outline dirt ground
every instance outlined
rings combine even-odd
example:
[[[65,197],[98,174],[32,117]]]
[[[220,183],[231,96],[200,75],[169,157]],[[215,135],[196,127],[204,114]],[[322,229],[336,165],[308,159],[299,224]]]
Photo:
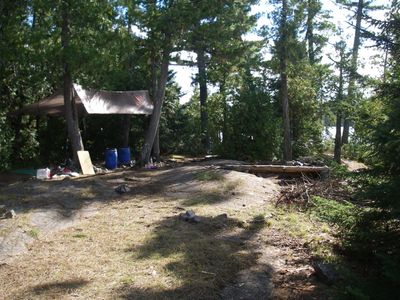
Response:
[[[17,218],[0,220],[0,299],[329,299],[327,293],[328,287],[315,279],[311,265],[311,255],[306,247],[303,232],[313,233],[313,227],[287,229],[292,225],[289,217],[275,210],[274,202],[280,189],[278,177],[261,178],[254,175],[219,169],[217,161],[213,161],[155,170],[124,170],[104,175],[58,181],[42,181],[32,180],[6,185],[0,189],[0,203],[17,212]],[[182,220],[179,215],[192,209],[200,219],[200,223],[192,223]],[[113,188],[126,183],[130,188],[130,192],[120,195]]]
[[[363,163],[352,160],[344,159],[342,159],[342,161],[346,166],[349,171],[354,171],[362,169],[367,169],[368,167]]]

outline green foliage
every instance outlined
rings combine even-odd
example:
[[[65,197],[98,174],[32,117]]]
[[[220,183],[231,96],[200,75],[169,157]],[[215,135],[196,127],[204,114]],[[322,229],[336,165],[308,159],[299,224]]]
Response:
[[[400,19],[399,9],[399,4],[394,3],[392,10],[387,21],[371,21],[383,32],[378,36],[371,37],[390,54],[388,67],[383,81],[377,84],[377,94],[371,99],[362,104],[357,114],[356,125],[356,147],[353,152],[359,157],[376,166],[383,167],[388,171],[397,174],[400,172],[400,94],[400,66],[399,62],[400,50],[396,44],[399,39],[398,23]]]
[[[368,294],[378,298],[389,296],[399,295],[398,288],[400,275],[399,271],[400,267],[400,245],[398,235],[400,228],[400,223],[398,222],[400,215],[400,206],[398,201],[399,185],[399,178],[384,176],[378,173],[369,172],[359,175],[354,178],[354,183],[359,186],[359,192],[358,197],[363,200],[367,200],[368,206],[364,211],[362,217],[348,236],[345,244],[352,256],[356,257],[365,263],[368,262],[370,272],[364,287]]]
[[[12,139],[12,132],[9,126],[9,124],[7,124],[6,118],[4,115],[4,113],[0,112],[0,170],[5,169],[10,167],[10,161],[12,153],[11,145]]]
[[[346,298],[356,300],[369,300],[370,298],[371,297],[367,296],[363,290],[359,288],[352,286],[346,286],[345,291]]]
[[[0,148],[0,168],[8,168],[12,165],[40,165],[39,160],[43,163],[56,163],[62,161],[69,155],[65,150],[65,130],[57,121],[41,119],[38,126],[36,119],[16,116],[7,113],[22,106],[39,100],[51,94],[61,86],[60,41],[60,6],[58,2],[44,1],[22,1],[17,6],[11,1],[6,1],[1,6],[0,28],[1,32],[0,51],[2,55],[0,62],[0,108],[4,115],[1,120],[1,135],[8,144]],[[121,57],[115,55],[117,49],[129,54],[128,47],[122,48],[123,42],[123,36],[111,28],[117,24],[116,16],[112,11],[110,2],[92,2],[78,3],[74,1],[69,1],[71,21],[71,50],[68,54],[74,73],[74,81],[92,84],[92,87],[99,87],[98,81],[103,81],[103,87],[109,85],[104,75],[108,73],[109,78],[116,78],[115,71],[110,73],[110,69],[117,69],[112,57]],[[10,150],[13,155],[9,156]]]
[[[336,227],[341,247],[340,255],[346,256],[338,260],[345,284],[344,291],[345,298],[358,299],[376,299],[398,297],[400,258],[398,233],[400,229],[399,219],[400,215],[400,205],[398,201],[399,185],[399,178],[387,176],[375,171],[370,171],[346,176],[347,180],[353,186],[358,188],[355,196],[357,204],[350,202],[339,202],[314,196],[313,201],[315,205],[312,209],[312,214],[320,220],[328,223],[332,226]],[[363,270],[361,275],[359,269]]]
[[[305,156],[322,152],[322,139],[321,135],[322,129],[322,120],[320,112],[320,104],[317,97],[317,90],[315,83],[322,75],[316,66],[312,66],[307,62],[299,62],[296,66],[292,65],[289,71],[289,97],[291,101],[291,110],[293,145],[293,153],[295,157]]]
[[[350,173],[348,170],[346,165],[340,164],[339,164],[331,159],[331,157],[328,157],[325,156],[321,157],[325,165],[326,165],[330,168],[331,176],[333,176],[335,178],[347,179],[350,175]]]
[[[160,151],[163,153],[190,153],[183,150],[182,147],[185,143],[183,132],[188,120],[187,120],[179,101],[181,94],[180,87],[173,81],[174,78],[172,73],[167,84],[165,97],[163,105],[162,114],[160,120]]]
[[[360,209],[355,205],[349,202],[338,202],[334,200],[331,200],[320,197],[314,197],[312,201],[315,206],[314,206],[312,210],[318,218],[331,224],[337,225],[340,229],[345,230],[351,230],[356,224],[360,215]]]
[[[177,152],[183,154],[196,155],[202,152],[200,122],[200,107],[199,102],[198,93],[195,94],[188,103],[182,105],[177,112],[177,116],[176,120],[180,125],[174,138],[178,139]]]
[[[36,4],[29,7],[28,2],[22,2],[17,5],[12,1],[2,1],[0,16],[0,56],[0,131],[1,139],[5,144],[0,146],[0,169],[10,168],[14,164],[36,159],[38,149],[34,124],[34,119],[20,118],[9,113],[9,112],[35,100],[48,93],[55,78],[58,74],[57,69],[52,66],[56,58],[53,35],[43,30],[42,25],[47,24],[49,18],[46,12],[47,5],[40,6],[41,16],[35,20],[31,19],[36,10]]]
[[[381,87],[381,95],[384,106],[383,112],[385,116],[381,116],[384,120],[376,124],[372,136],[373,141],[375,142],[377,153],[382,160],[383,164],[391,171],[395,173],[400,173],[400,91],[400,81],[398,75],[400,71],[398,71],[392,75],[394,75],[393,81],[390,83]]]
[[[324,91],[325,82],[329,80],[329,71],[326,66],[320,64],[321,51],[326,42],[323,36],[332,26],[327,20],[327,16],[322,10],[321,2],[317,1],[298,2],[294,1],[271,1],[275,6],[272,16],[274,22],[269,32],[273,33],[274,44],[271,49],[273,56],[269,66],[274,74],[287,74],[288,95],[290,122],[290,131],[293,156],[298,157],[322,152],[323,148],[321,135],[322,125],[321,103],[325,100]],[[282,106],[282,96],[283,86],[281,80],[271,82],[271,88],[273,89],[278,107]],[[301,35],[306,30],[306,41],[302,40]]]
[[[250,88],[246,85],[238,96],[234,98],[230,112],[230,118],[231,122],[230,129],[227,133],[227,139],[224,150],[229,156],[247,160],[271,160],[279,155],[279,144],[280,140],[279,131],[280,120],[276,115],[273,102],[268,93],[264,92],[262,88],[255,85]]]
[[[248,0],[219,3],[180,1],[172,3],[165,1],[152,2],[142,1],[125,3],[108,1],[80,3],[70,0],[68,4],[70,19],[71,43],[67,54],[73,74],[73,80],[87,87],[114,90],[148,89],[152,92],[152,68],[154,63],[157,73],[166,36],[170,37],[177,50],[203,48],[207,54],[207,81],[220,86],[220,91],[209,97],[208,105],[209,121],[208,127],[214,152],[236,158],[269,160],[280,157],[281,131],[280,113],[270,87],[275,83],[269,77],[260,53],[262,43],[243,41],[242,36],[251,29],[257,19],[257,15],[251,15],[251,7],[256,1]],[[2,76],[1,95],[3,114],[1,121],[3,141],[7,141],[1,149],[1,167],[8,167],[17,161],[20,165],[28,163],[36,165],[62,162],[69,156],[63,120],[43,119],[37,124],[33,119],[10,120],[6,113],[25,104],[37,101],[57,90],[61,86],[60,43],[60,4],[49,1],[42,0],[23,3],[16,10],[8,0],[3,8],[10,18],[1,17],[2,39],[0,43],[2,54],[0,67]],[[161,151],[166,154],[171,152],[197,154],[201,151],[200,138],[200,116],[196,96],[189,104],[179,105],[180,90],[169,79],[160,126]],[[310,87],[311,76],[303,81],[299,76],[293,79],[293,100],[295,107],[295,148],[299,155],[314,152],[319,146],[313,146],[319,129],[315,103],[303,101],[316,93]],[[119,146],[121,118],[116,116],[88,116],[81,125],[85,146],[91,153],[94,160],[102,160],[104,148]],[[131,130],[131,145],[135,153],[140,147],[149,120],[135,115]],[[305,46],[293,39],[293,58],[305,58]],[[290,30],[297,32],[304,16],[301,6],[294,14],[296,19]],[[129,29],[133,23],[148,36],[138,36]],[[296,117],[308,111],[310,118],[301,119]],[[315,42],[322,46],[322,40],[316,33]],[[18,149],[18,157],[9,155]],[[316,0],[314,9],[320,9]],[[305,89],[296,90],[299,85]]]
[[[358,108],[355,118],[355,133],[352,138],[351,143],[344,146],[343,149],[345,156],[358,161],[366,162],[368,165],[375,166],[381,165],[380,153],[377,147],[377,142],[374,137],[375,135],[375,131],[386,118],[383,109],[384,106],[382,102],[378,97],[363,101]]]
[[[268,89],[268,82],[264,77],[254,76],[253,74],[259,72],[265,72],[265,65],[261,63],[260,58],[256,52],[258,48],[254,47],[246,52],[245,61],[239,64],[235,72],[230,76],[225,76],[224,82],[220,85],[220,91],[210,104],[212,110],[209,112],[211,120],[214,120],[214,126],[211,131],[214,149],[218,153],[228,157],[247,160],[271,160],[276,157],[280,156],[280,146],[281,142],[280,131],[281,122],[277,111],[276,104]]]
[[[282,130],[279,94],[280,84],[275,75],[279,73],[279,54],[281,49],[287,49],[292,143],[295,157],[321,152],[321,123],[323,112],[327,107],[321,104],[332,94],[332,83],[326,66],[321,65],[320,60],[327,33],[332,28],[319,0],[303,2],[288,1],[289,9],[287,28],[280,28],[280,1],[272,1],[276,8],[272,15],[274,22],[264,42],[247,42],[241,37],[253,27],[258,16],[251,15],[251,7],[256,1],[229,1],[218,3],[181,1],[91,2],[79,3],[75,0],[69,0],[70,13],[71,45],[68,55],[72,66],[74,81],[89,87],[115,90],[152,89],[152,68],[154,63],[157,74],[166,36],[170,35],[175,50],[205,48],[207,63],[207,81],[219,87],[219,91],[209,96],[208,103],[209,122],[208,126],[213,152],[238,159],[269,160],[281,157]],[[42,120],[37,124],[33,118],[12,118],[7,112],[43,98],[61,86],[60,43],[60,4],[55,2],[39,0],[22,2],[16,9],[12,1],[5,1],[0,19],[1,31],[0,86],[1,132],[0,168],[6,168],[13,164],[60,162],[68,156],[62,121]],[[394,10],[387,22],[376,23],[383,36],[378,42],[390,51],[386,82],[379,86],[379,93],[369,101],[360,102],[355,120],[356,134],[352,144],[343,149],[350,156],[398,172],[399,142],[399,117],[398,49],[393,42],[399,40],[396,28],[398,13]],[[201,152],[200,137],[201,133],[198,94],[186,105],[179,105],[180,90],[170,77],[160,124],[162,153],[173,152],[195,154]],[[106,147],[120,145],[119,129],[121,122],[120,117],[87,117],[82,127],[86,146],[95,159],[101,160]],[[135,116],[131,131],[131,145],[137,152],[143,140],[143,133],[148,124],[148,118]],[[267,62],[260,52],[268,41],[274,56]],[[140,36],[130,30],[132,23],[148,34]],[[279,38],[283,33],[287,34],[286,39]]]

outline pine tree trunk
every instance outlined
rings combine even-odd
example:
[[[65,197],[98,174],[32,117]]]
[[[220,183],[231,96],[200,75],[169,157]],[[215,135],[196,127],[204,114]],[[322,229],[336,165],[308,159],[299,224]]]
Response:
[[[342,120],[341,116],[338,111],[336,118],[336,131],[335,140],[334,155],[334,159],[337,163],[341,164],[341,126]]]
[[[315,11],[315,0],[308,0],[307,3],[307,19],[306,26],[307,28],[306,33],[306,37],[308,45],[308,53],[310,65],[315,63],[314,38],[314,18],[316,14]]]
[[[354,105],[356,88],[356,82],[358,59],[358,54],[360,45],[361,27],[361,23],[364,5],[364,0],[359,0],[358,3],[356,19],[356,23],[354,40],[352,54],[350,70],[349,79],[348,92],[348,96],[350,103]],[[347,116],[344,121],[344,125],[342,139],[342,144],[347,144],[349,140],[350,119]]]
[[[219,92],[222,98],[223,112],[223,119],[222,138],[222,142],[223,150],[226,154],[227,152],[227,148],[226,150],[227,144],[227,122],[228,122],[227,118],[227,114],[228,110],[225,92],[225,87],[226,81],[225,76],[220,83],[220,85]]]
[[[71,145],[73,158],[76,163],[78,162],[77,151],[83,150],[83,144],[79,128],[79,123],[78,116],[73,93],[72,88],[72,82],[71,71],[70,71],[67,53],[69,46],[70,33],[69,26],[69,3],[67,0],[63,0],[61,6],[62,21],[61,34],[61,41],[63,52],[62,58],[63,64],[63,79],[64,83],[63,87],[64,99],[65,115],[67,126],[68,131],[68,135]]]
[[[126,115],[121,116],[122,132],[121,146],[124,147],[129,147],[129,142],[131,123],[131,115],[128,114]]]
[[[350,125],[350,119],[346,118],[343,123],[343,130],[341,142],[342,145],[347,144],[348,144],[349,139]]]
[[[387,46],[386,45],[385,51],[385,55],[383,69],[383,84],[386,84],[387,71],[388,67],[388,54],[389,50]]]
[[[160,162],[161,161],[160,152],[159,135],[159,129],[161,128],[158,128],[156,134],[153,146],[153,157],[155,157],[156,162]]]
[[[280,60],[280,69],[281,91],[282,110],[283,116],[284,137],[283,146],[283,157],[284,161],[288,161],[292,160],[292,148],[291,144],[290,123],[289,106],[288,91],[287,68],[287,40],[288,36],[287,27],[287,23],[288,7],[287,0],[283,0],[282,5],[281,28],[281,44],[280,51],[281,49]]]
[[[281,86],[282,100],[283,115],[284,137],[284,148],[283,157],[284,161],[288,161],[292,160],[292,150],[291,143],[290,124],[289,107],[288,90],[287,79],[286,68],[286,64],[285,66],[281,71],[281,82],[282,88]]]
[[[210,139],[208,131],[208,123],[207,100],[207,96],[208,98],[207,89],[206,64],[205,63],[205,53],[203,49],[197,49],[196,54],[197,52],[197,62],[199,78],[200,103],[200,107],[201,129],[201,140],[203,148],[206,154],[210,152]]]
[[[152,65],[152,81],[151,94],[154,100],[157,92],[157,66],[156,57],[155,59],[156,54],[154,53],[153,52]],[[154,142],[153,147],[152,153],[158,163],[161,161],[160,155],[160,151],[159,134],[160,126],[158,126]]]
[[[161,66],[160,78],[158,81],[157,88],[156,97],[154,101],[154,107],[150,122],[149,127],[146,132],[145,139],[142,149],[141,153],[141,157],[140,164],[143,165],[149,162],[152,149],[158,128],[161,114],[161,110],[165,94],[166,84],[168,79],[168,75],[170,55],[170,48],[165,48],[163,52]],[[170,43],[170,39],[167,37],[166,41],[163,42],[167,45]]]
[[[344,84],[343,71],[345,62],[345,58],[344,49],[343,47],[340,54],[341,58],[339,66],[339,84],[337,98],[337,110],[338,110],[336,114],[336,132],[335,136],[334,155],[334,159],[337,163],[341,164],[341,155],[342,139],[341,130],[342,122],[341,109],[340,107],[343,100],[343,82]]]

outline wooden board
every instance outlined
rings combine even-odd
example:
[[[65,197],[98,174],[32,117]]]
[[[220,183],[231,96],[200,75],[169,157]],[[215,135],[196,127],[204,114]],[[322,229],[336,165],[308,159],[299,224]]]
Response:
[[[95,174],[92,162],[91,161],[90,155],[88,151],[77,151],[78,157],[83,175],[93,175]]]

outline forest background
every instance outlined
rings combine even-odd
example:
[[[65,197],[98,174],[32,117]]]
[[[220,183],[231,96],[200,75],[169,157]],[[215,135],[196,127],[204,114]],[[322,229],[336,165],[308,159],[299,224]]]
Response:
[[[161,153],[196,154],[211,153],[243,160],[269,160],[313,155],[333,148],[333,144],[322,140],[324,126],[335,125],[339,114],[340,124],[351,123],[356,130],[350,144],[346,135],[340,143],[348,156],[373,164],[384,165],[392,170],[397,168],[393,154],[399,153],[397,136],[384,126],[390,117],[387,110],[391,104],[383,99],[396,69],[395,48],[396,32],[390,32],[390,24],[396,23],[397,3],[346,2],[329,3],[350,17],[346,22],[325,10],[321,1],[272,1],[264,6],[255,1],[220,1],[216,3],[185,1],[94,1],[83,5],[73,1],[35,1],[3,2],[1,9],[1,131],[0,167],[55,164],[71,156],[65,120],[56,118],[37,118],[13,115],[9,112],[39,100],[63,86],[64,62],[69,62],[72,80],[86,87],[110,90],[149,90],[155,102],[163,102],[160,124],[159,145]],[[127,119],[123,116],[92,116],[79,119],[84,145],[95,160],[102,160],[105,148],[120,146],[125,143],[121,126]],[[139,154],[150,121],[148,117],[134,116],[131,120],[129,145]],[[198,70],[192,78],[194,93],[188,101],[180,101],[183,93],[172,70],[178,66],[191,67]],[[378,54],[363,67],[359,58],[366,41],[370,49],[380,48]],[[67,49],[62,43],[63,11],[68,11],[70,43]],[[371,76],[362,75],[361,69],[382,70],[382,74]],[[157,99],[157,89],[163,90],[163,71],[165,76],[165,99]],[[263,8],[269,13],[263,16],[262,26],[256,26]],[[377,20],[370,16],[385,15],[387,19]],[[163,60],[168,60],[167,69],[163,70]],[[250,33],[257,34],[258,38],[248,38]],[[354,44],[358,28],[358,46]],[[285,157],[285,150],[291,152],[290,157]]]

